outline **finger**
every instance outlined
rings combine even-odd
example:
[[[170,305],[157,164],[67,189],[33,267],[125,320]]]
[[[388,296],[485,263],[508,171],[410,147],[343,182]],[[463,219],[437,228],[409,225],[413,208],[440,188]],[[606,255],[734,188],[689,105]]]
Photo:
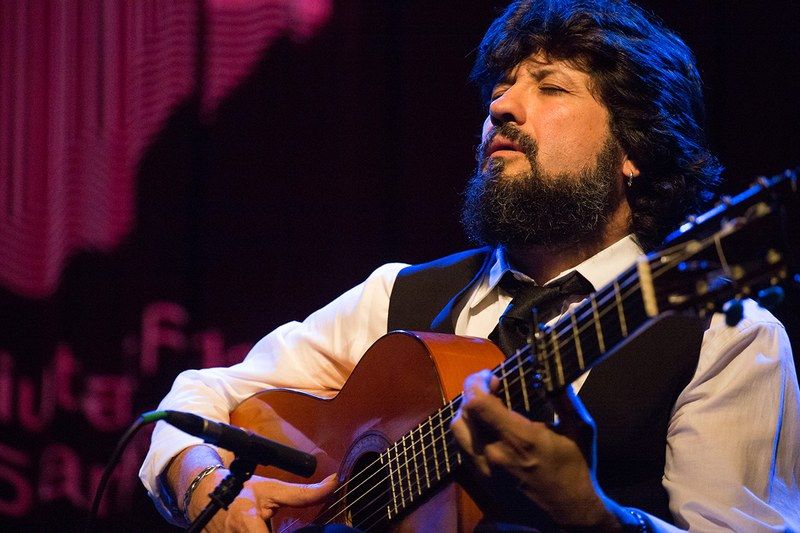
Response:
[[[491,466],[498,467],[502,469],[507,469],[511,466],[516,465],[515,461],[520,457],[516,450],[511,448],[504,441],[496,441],[485,446],[484,451],[484,455],[487,463]]]
[[[571,386],[567,386],[564,390],[551,398],[551,404],[558,416],[558,422],[557,427],[564,429],[568,428],[595,427],[594,421],[582,402],[575,394]]]
[[[558,424],[552,427],[553,431],[570,439],[576,443],[581,451],[587,464],[593,469],[596,464],[596,426],[590,414],[578,397],[574,393],[571,387],[567,387],[564,391],[552,398],[552,403],[559,420]]]
[[[470,455],[473,455],[474,451],[473,449],[472,434],[470,430],[469,423],[463,410],[459,409],[452,421],[450,427],[452,433],[459,446]]]
[[[289,483],[277,480],[268,480],[269,486],[264,489],[268,491],[267,497],[275,504],[279,506],[302,507],[309,506],[322,502],[328,495],[334,491],[337,485],[336,474],[331,474],[320,482],[313,484],[301,484]]]
[[[461,407],[474,430],[493,440],[499,435],[516,433],[521,422],[527,419],[508,409],[499,398],[488,392],[488,382],[480,383],[472,382],[469,394],[465,394],[465,400]]]
[[[457,442],[461,448],[470,458],[473,464],[483,475],[488,476],[492,474],[487,459],[483,454],[484,442],[480,428],[478,427],[469,420],[464,410],[460,409],[451,424],[451,430]]]
[[[498,381],[489,370],[483,370],[470,375],[465,379],[464,386],[465,395],[477,395],[490,394],[492,391],[492,385],[498,386],[495,382]]]

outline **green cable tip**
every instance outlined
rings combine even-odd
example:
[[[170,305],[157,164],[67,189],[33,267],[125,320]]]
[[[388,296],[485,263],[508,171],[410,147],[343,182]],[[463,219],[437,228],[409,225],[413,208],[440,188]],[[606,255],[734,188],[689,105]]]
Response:
[[[149,411],[141,415],[142,420],[147,423],[152,423],[163,419],[167,416],[165,411]]]

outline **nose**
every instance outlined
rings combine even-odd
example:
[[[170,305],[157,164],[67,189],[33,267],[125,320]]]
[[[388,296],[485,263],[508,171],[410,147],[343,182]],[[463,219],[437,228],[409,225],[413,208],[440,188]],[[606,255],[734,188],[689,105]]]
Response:
[[[525,109],[518,94],[519,89],[516,85],[512,85],[490,103],[489,108],[489,117],[492,124],[498,126],[510,122],[520,125],[524,123],[526,118]]]

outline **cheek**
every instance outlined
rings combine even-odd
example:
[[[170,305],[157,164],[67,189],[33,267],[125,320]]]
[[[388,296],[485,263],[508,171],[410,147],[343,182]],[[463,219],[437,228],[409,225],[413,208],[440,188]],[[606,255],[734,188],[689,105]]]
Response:
[[[603,116],[598,116],[593,113],[564,113],[554,117],[548,126],[551,133],[553,155],[562,158],[565,162],[569,161],[575,164],[584,164],[592,160],[598,154],[610,132],[607,122]]]

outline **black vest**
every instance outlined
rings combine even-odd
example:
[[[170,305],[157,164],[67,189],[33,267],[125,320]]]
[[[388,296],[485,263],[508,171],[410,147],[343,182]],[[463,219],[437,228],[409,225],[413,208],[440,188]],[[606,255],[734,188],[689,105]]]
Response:
[[[663,329],[656,325],[634,339],[592,370],[580,391],[580,397],[595,421],[598,431],[598,453],[597,478],[604,492],[621,505],[636,507],[670,522],[672,518],[668,508],[668,497],[661,483],[665,464],[666,438],[672,407],[696,369],[703,328],[699,319],[676,317],[681,335],[674,335],[676,322]],[[456,305],[477,280],[482,277],[492,256],[490,248],[481,248],[449,256],[426,264],[410,266],[400,271],[390,298],[387,331],[399,329],[453,333]]]

